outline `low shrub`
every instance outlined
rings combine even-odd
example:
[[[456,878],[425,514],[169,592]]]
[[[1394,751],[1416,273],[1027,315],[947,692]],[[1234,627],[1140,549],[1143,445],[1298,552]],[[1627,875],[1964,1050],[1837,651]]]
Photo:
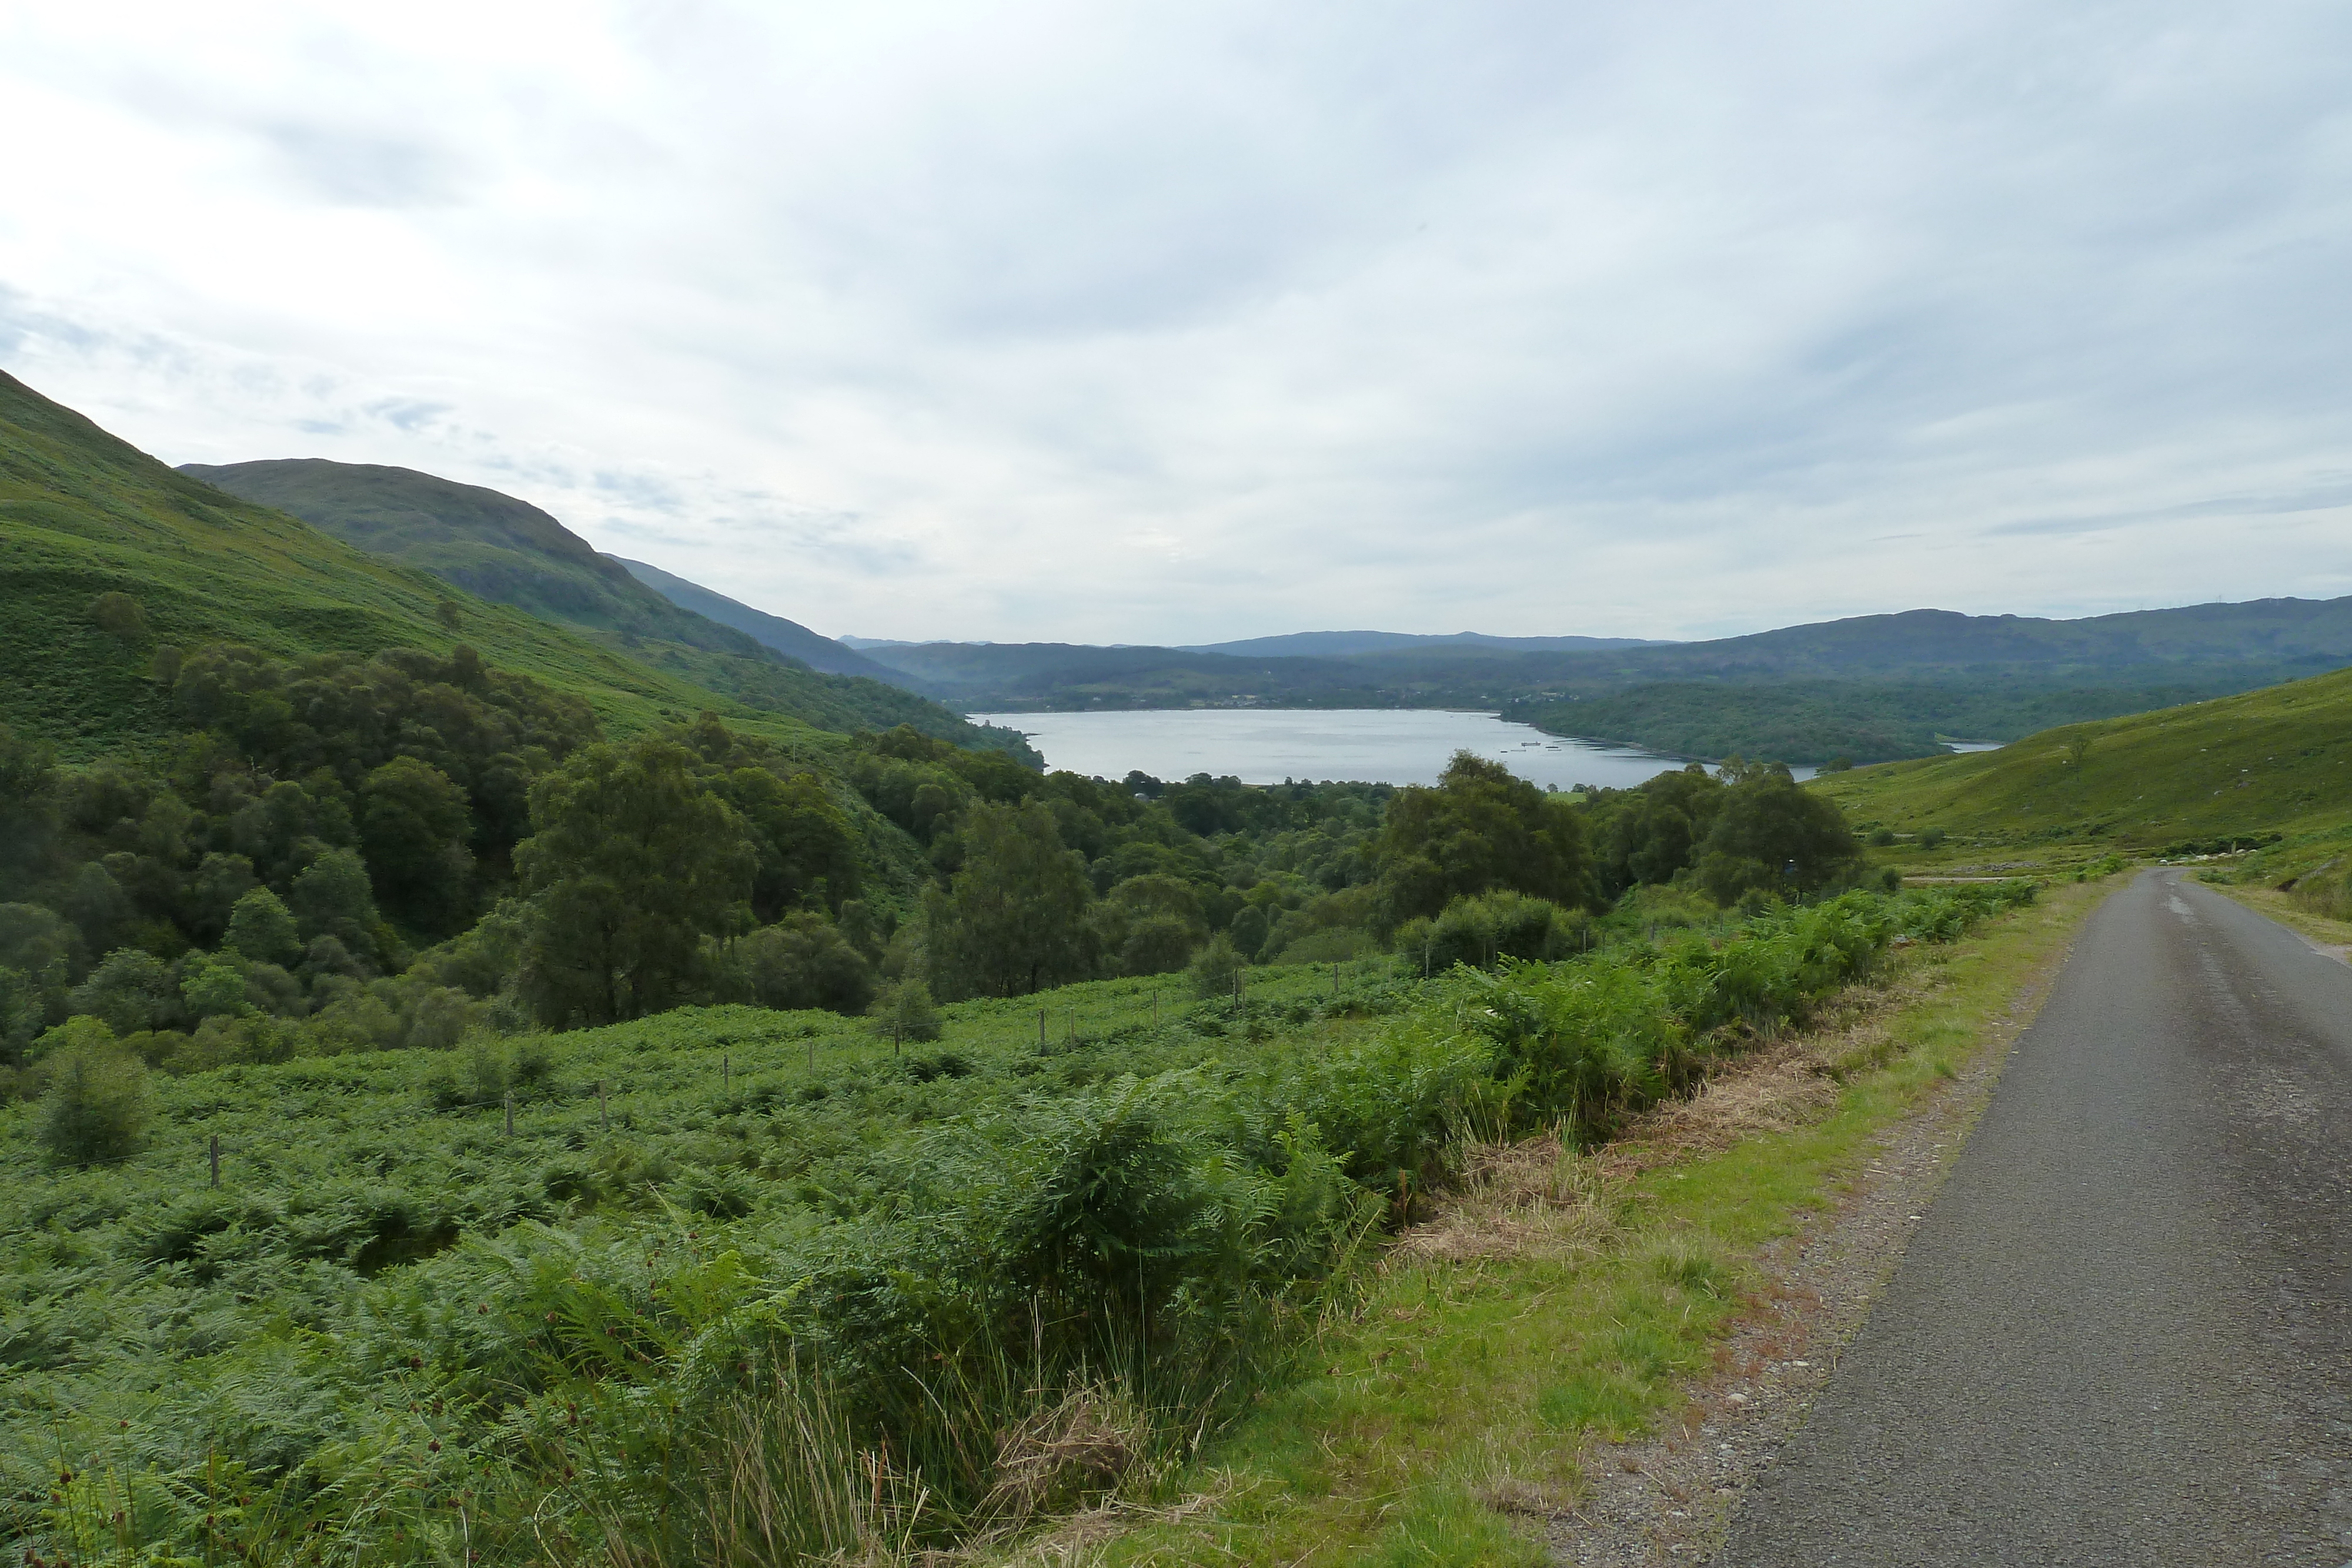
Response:
[[[47,1085],[38,1106],[37,1135],[43,1147],[56,1159],[79,1165],[111,1162],[130,1156],[142,1147],[152,1110],[145,1068],[136,1056],[120,1049],[110,1037],[103,1040],[90,1040],[73,1044],[45,1063]]]

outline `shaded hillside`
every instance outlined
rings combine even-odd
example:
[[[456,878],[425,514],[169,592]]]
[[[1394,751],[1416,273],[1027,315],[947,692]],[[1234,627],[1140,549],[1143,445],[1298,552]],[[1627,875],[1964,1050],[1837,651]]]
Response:
[[[1431,635],[1365,631],[1343,631],[1281,634],[1202,645],[1185,645],[1185,652],[1217,653],[1244,658],[1273,656],[1349,657],[1377,652],[1413,652],[1441,654],[1475,652],[1506,653],[1603,651],[1628,647],[1669,645],[1649,640],[1568,635],[1509,637],[1471,632]]]
[[[2352,821],[2352,670],[2237,695],[2044,731],[1995,751],[1863,768],[1815,781],[1862,827],[1885,827],[1916,845],[1916,835],[1933,830],[1946,836],[1940,859],[2027,858],[2059,846],[2084,844],[2146,853],[2231,837],[2335,833]]]
[[[1801,679],[1774,684],[1692,682],[1643,685],[1579,699],[1519,703],[1504,707],[1503,716],[1557,735],[1627,744],[1675,755],[1716,759],[1736,755],[1756,759],[1819,765],[1841,757],[1857,764],[1945,755],[1950,741],[2007,741],[2057,725],[2147,711],[2242,689],[2243,669],[2210,672],[2189,669],[2189,679],[2168,685],[2060,685],[2016,677],[1976,683],[1886,683]]]
[[[1792,762],[1899,758],[1936,752],[1939,737],[2006,740],[2052,725],[2255,689],[2352,664],[2352,598],[2324,601],[2274,600],[2058,621],[1920,611],[1800,626],[1715,642],[1551,650],[1474,635],[1402,642],[1390,633],[1317,633],[1227,646],[1343,646],[1349,638],[1377,643],[1347,654],[1241,657],[1225,651],[1034,643],[871,644],[862,651],[967,709],[1154,708],[1208,706],[1495,708],[1554,732],[1696,756],[1761,755]]]
[[[792,621],[762,612],[698,584],[642,562],[609,555],[604,559],[623,567],[635,580],[680,608],[741,632],[768,648],[797,659],[823,673],[862,676],[902,685],[912,677]]]
[[[532,676],[587,704],[605,736],[626,737],[691,720],[702,709],[826,773],[857,825],[866,855],[886,883],[905,888],[919,874],[920,851],[838,780],[838,759],[848,740],[772,708],[753,707],[515,608],[484,601],[402,562],[358,549],[286,514],[243,500],[174,470],[0,372],[0,594],[9,608],[0,629],[0,723],[55,747],[62,761],[85,762],[113,753],[155,753],[184,729],[165,685],[153,678],[159,656],[219,643],[245,644],[289,660],[328,652],[362,655],[411,647],[445,658],[462,642],[495,668]],[[121,594],[131,609],[96,603],[105,594]]]
[[[331,650],[363,654],[402,645],[443,653],[463,640],[493,664],[534,675],[588,701],[610,732],[635,734],[711,706],[770,737],[826,753],[837,741],[782,714],[753,712],[529,614],[456,592],[425,571],[353,547],[289,515],[237,498],[165,465],[0,372],[0,582],[11,612],[0,623],[0,719],[51,742],[71,759],[164,734],[169,725],[147,669],[156,648],[235,641],[289,657]],[[139,605],[142,625],[110,633],[92,619],[92,600],[108,591],[128,594]]]
[[[2162,684],[2187,668],[2242,670],[2252,683],[2300,677],[2352,663],[2352,596],[2331,601],[2271,600],[2122,613],[2066,621],[1921,610],[1789,627],[1735,638],[1597,653],[1465,655],[1440,673],[1426,655],[1410,651],[1370,653],[1352,661],[1402,683],[1439,673],[1459,683],[1553,685],[1586,690],[1671,679],[1939,681],[2026,674],[2044,682]]]
[[[881,681],[824,674],[737,630],[674,603],[534,506],[496,491],[398,467],[291,458],[221,465],[188,465],[180,471],[237,497],[289,513],[362,549],[402,560],[482,598],[580,628],[596,640],[759,710],[791,715],[820,727],[845,732],[907,725],[940,739],[1028,753],[1019,737],[975,727],[935,703]]]
[[[929,643],[868,647],[866,653],[910,675],[943,699],[968,709],[1036,710],[1174,707],[1248,704],[1326,706],[1392,706],[1361,670],[1343,661],[1300,659],[1247,659],[1157,647],[1113,648],[1053,643]]]

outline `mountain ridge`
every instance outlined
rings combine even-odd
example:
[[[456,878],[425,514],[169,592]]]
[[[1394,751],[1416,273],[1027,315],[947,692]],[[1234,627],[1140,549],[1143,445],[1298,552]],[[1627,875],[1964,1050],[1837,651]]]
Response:
[[[592,640],[666,668],[750,707],[793,715],[828,731],[885,730],[901,723],[953,744],[1005,749],[1034,763],[1034,751],[1010,732],[976,726],[902,682],[820,672],[794,654],[772,648],[744,631],[709,619],[639,580],[619,559],[603,555],[551,515],[517,497],[408,468],[297,458],[182,466],[179,473],[255,504],[274,508],[359,548],[400,561],[479,597],[579,631]]]
[[[792,621],[755,608],[695,582],[640,561],[608,554],[604,559],[617,563],[638,582],[679,607],[741,632],[774,651],[797,659],[822,673],[860,676],[902,685],[907,679],[903,673],[866,657],[851,647]]]

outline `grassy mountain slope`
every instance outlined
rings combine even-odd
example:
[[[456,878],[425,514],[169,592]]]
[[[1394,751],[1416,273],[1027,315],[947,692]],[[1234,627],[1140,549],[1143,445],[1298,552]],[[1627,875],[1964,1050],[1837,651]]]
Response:
[[[828,774],[845,737],[772,710],[751,707],[512,607],[486,603],[412,567],[358,549],[284,514],[241,500],[169,467],[0,372],[0,722],[52,744],[69,763],[157,747],[183,728],[149,672],[157,648],[233,641],[288,657],[414,647],[446,654],[457,642],[471,644],[489,664],[533,676],[587,702],[612,737],[646,732],[710,708],[739,731],[763,737]],[[843,784],[834,792],[858,823],[870,863],[892,887],[911,887],[920,878],[922,850]],[[92,600],[108,591],[131,595],[144,612],[143,630],[105,632],[92,619]]]
[[[2273,833],[2317,841],[2341,834],[2352,821],[2352,669],[2242,695],[2042,732],[1996,751],[1862,768],[1816,781],[1861,826],[1885,826],[1903,835],[1937,828],[1949,836],[1939,852],[1908,858],[1944,862],[1981,860],[1991,851],[2011,857],[2068,844],[2149,852],[2189,842]]]
[[[299,459],[184,467],[181,472],[251,502],[287,512],[362,549],[404,561],[484,599],[575,627],[599,643],[761,711],[789,715],[823,728],[844,732],[904,724],[955,744],[1025,750],[1016,737],[975,727],[934,702],[879,681],[821,674],[747,635],[670,601],[537,507],[493,490],[397,467]]]
[[[1713,758],[1732,757],[1819,764],[1841,756],[1863,763],[1946,755],[1948,740],[2008,741],[2057,725],[2140,712],[2241,691],[2246,684],[2242,669],[2218,672],[2191,668],[2175,685],[2063,685],[2015,677],[1970,684],[1958,681],[1893,683],[1801,679],[1773,683],[1654,683],[1578,699],[1507,705],[1503,716],[1563,736],[1638,745],[1676,755]]]
[[[0,581],[11,613],[0,621],[0,719],[52,741],[71,759],[162,736],[171,727],[146,674],[153,647],[239,641],[288,657],[331,650],[362,654],[398,645],[444,652],[463,640],[491,664],[533,675],[588,701],[612,733],[632,734],[716,705],[731,720],[817,755],[834,750],[838,739],[791,717],[749,710],[521,612],[458,594],[422,570],[359,549],[284,514],[247,502],[173,470],[0,372]],[[91,620],[91,600],[110,590],[132,595],[145,610],[147,632],[118,637]],[[454,628],[440,619],[444,602],[455,606]]]
[[[911,677],[793,622],[762,612],[698,584],[645,563],[616,557],[604,557],[625,570],[636,581],[678,607],[743,633],[770,649],[799,660],[822,673],[860,676],[902,685]]]
[[[1458,678],[1560,683],[1588,688],[1683,678],[1739,680],[1806,678],[1928,681],[2028,673],[2043,681],[2162,683],[2184,667],[2242,668],[2273,681],[2319,673],[2352,662],[2352,597],[2330,601],[2272,600],[2123,613],[2067,621],[1923,610],[1788,627],[1739,637],[1590,653],[1538,653],[1454,661]],[[1425,655],[1397,652],[1362,655],[1359,661],[1370,668],[1412,669]]]

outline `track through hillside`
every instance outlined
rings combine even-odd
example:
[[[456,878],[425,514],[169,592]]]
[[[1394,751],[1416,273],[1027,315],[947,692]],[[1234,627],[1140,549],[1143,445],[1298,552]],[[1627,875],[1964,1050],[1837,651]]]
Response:
[[[1756,1482],[1716,1563],[1739,1568],[1831,1568],[1834,1565],[2343,1564],[2352,1558],[2352,967],[2178,873],[2147,873],[2096,913],[1891,1281],[1796,1437]]]

